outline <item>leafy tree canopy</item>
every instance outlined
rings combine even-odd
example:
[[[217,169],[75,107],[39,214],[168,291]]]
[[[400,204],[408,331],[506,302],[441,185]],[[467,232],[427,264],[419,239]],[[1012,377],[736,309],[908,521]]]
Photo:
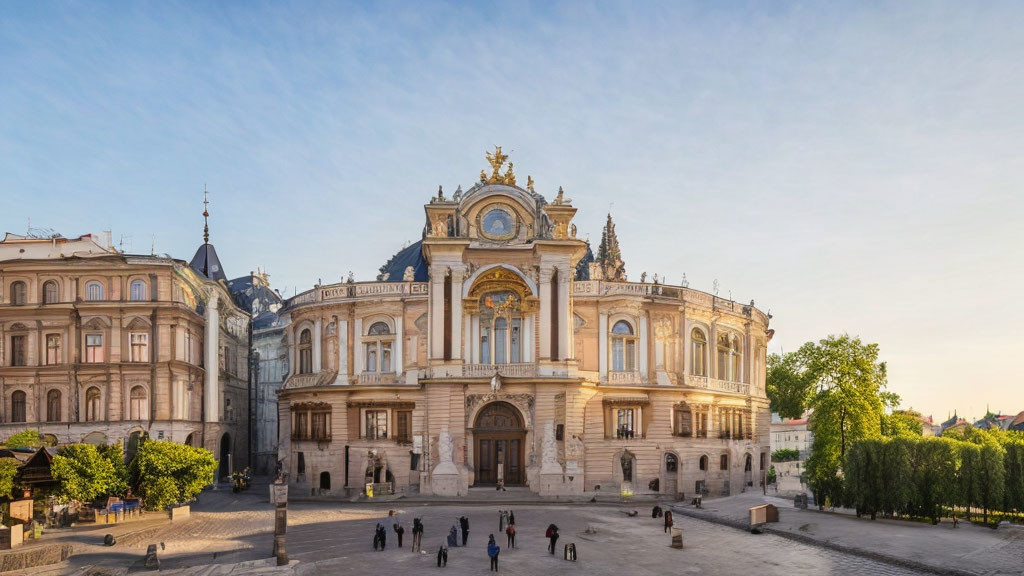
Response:
[[[76,500],[83,502],[91,502],[102,496],[107,496],[118,491],[122,492],[126,486],[123,478],[119,478],[114,465],[101,452],[96,446],[87,444],[72,444],[64,447],[53,459],[51,466],[51,472],[59,487],[57,492],[58,498],[65,502]]]
[[[38,431],[34,429],[29,429],[17,433],[8,438],[5,445],[9,448],[37,448],[42,447],[43,443]]]
[[[131,465],[133,469],[133,475],[138,481],[139,492],[148,508],[161,510],[173,505],[193,499],[211,480],[218,464],[209,450],[167,441],[157,441],[144,439],[140,444],[137,454]]]

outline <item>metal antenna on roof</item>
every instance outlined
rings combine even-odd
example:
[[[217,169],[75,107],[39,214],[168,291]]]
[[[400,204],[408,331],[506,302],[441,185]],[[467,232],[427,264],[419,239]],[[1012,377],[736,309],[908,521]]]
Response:
[[[209,234],[208,219],[209,215],[208,208],[208,193],[206,183],[204,183],[204,210],[203,214],[204,218],[204,243],[208,244],[209,238]]]

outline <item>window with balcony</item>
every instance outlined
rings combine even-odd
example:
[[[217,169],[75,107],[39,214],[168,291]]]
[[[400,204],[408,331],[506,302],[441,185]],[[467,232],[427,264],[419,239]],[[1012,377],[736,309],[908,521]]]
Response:
[[[26,416],[27,397],[25,392],[19,390],[12,393],[11,416],[11,423],[23,423],[27,421]]]
[[[707,339],[703,331],[698,328],[694,328],[691,332],[691,374],[697,376],[707,376],[707,363],[706,359],[707,347]]]
[[[10,356],[10,366],[27,366],[27,336],[22,334],[23,335],[12,335],[10,338],[11,347]]]
[[[375,322],[370,327],[363,341],[365,363],[363,371],[387,373],[395,371],[392,364],[392,347],[395,336],[391,332],[390,328],[386,322]]]
[[[102,419],[101,414],[102,407],[101,402],[101,393],[98,387],[93,386],[88,388],[86,392],[85,419],[88,422],[96,422]]]
[[[312,334],[310,329],[303,329],[300,334],[298,349],[299,355],[299,374],[308,374],[312,373]]]
[[[481,364],[502,364],[522,362],[522,338],[523,322],[520,298],[515,293],[508,291],[487,293],[480,298],[479,317],[479,355]]]
[[[102,284],[96,281],[91,281],[86,284],[85,288],[86,300],[89,301],[101,301],[105,299],[105,292]]]
[[[387,410],[367,410],[365,417],[365,438],[371,440],[388,439]]]
[[[621,372],[625,371],[630,372],[637,370],[636,354],[637,350],[637,339],[634,333],[633,327],[626,321],[620,320],[613,325],[610,336],[610,341],[612,361],[611,363],[613,371]]]
[[[130,335],[130,362],[141,363],[149,362],[149,354],[148,350],[149,338],[149,334],[144,332],[132,332]]]
[[[11,283],[11,292],[10,301],[13,306],[24,306],[27,302],[27,288],[25,282],[19,281]]]
[[[623,439],[633,439],[636,435],[636,410],[632,408],[620,408],[616,410],[616,438]]]
[[[86,334],[85,338],[86,348],[85,352],[86,352],[85,362],[90,363],[100,363],[104,362],[103,334],[95,333],[93,334]]]
[[[61,422],[61,394],[59,390],[50,390],[47,394],[47,421],[52,422]]]
[[[43,303],[48,304],[59,303],[59,288],[56,281],[51,280],[44,283],[43,288]]]
[[[147,291],[147,285],[145,281],[137,279],[131,282],[130,287],[130,301],[145,301],[150,299]]]
[[[56,334],[50,334],[46,336],[46,365],[56,365],[61,363],[61,336]]]
[[[717,352],[718,360],[718,372],[717,377],[722,380],[737,382],[741,381],[741,368],[742,356],[740,339],[736,335],[725,333],[718,336]]]

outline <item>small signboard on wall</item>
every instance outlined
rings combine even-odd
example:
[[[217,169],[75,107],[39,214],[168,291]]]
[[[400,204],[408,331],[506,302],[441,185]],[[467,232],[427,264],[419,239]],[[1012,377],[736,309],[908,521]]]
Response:
[[[412,454],[423,454],[423,435],[413,435],[413,441]]]

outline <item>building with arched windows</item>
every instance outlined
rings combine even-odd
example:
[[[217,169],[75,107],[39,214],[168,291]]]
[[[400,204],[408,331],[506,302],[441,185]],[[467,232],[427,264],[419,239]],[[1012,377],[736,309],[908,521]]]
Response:
[[[441,191],[425,205],[426,219],[422,240],[402,250],[383,267],[377,281],[321,285],[284,302],[291,372],[280,394],[281,454],[290,485],[306,493],[354,494],[371,482],[384,490],[458,496],[477,486],[524,486],[541,495],[600,493],[722,494],[758,487],[769,463],[769,403],[765,393],[765,350],[772,333],[767,315],[755,307],[680,286],[629,281],[610,215],[596,256],[578,236],[572,220],[577,210],[560,189],[552,202],[535,192],[532,178],[521,188],[499,147],[477,183],[447,199]]]
[[[122,442],[127,455],[132,453],[141,435],[209,448],[221,462],[226,472],[229,460],[240,469],[248,459],[248,365],[249,313],[235,304],[211,243],[204,241],[191,264],[167,257],[125,254],[89,235],[76,238],[51,237],[39,238],[9,234],[0,243],[0,441],[30,427],[60,444]]]

